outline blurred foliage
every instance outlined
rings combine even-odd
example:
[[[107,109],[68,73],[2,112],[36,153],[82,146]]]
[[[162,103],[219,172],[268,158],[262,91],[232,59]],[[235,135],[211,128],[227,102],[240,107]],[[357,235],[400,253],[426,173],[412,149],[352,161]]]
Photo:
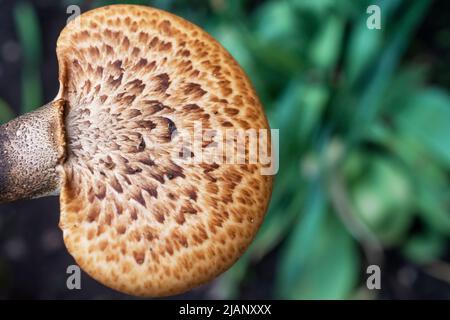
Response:
[[[426,13],[431,1],[423,0],[410,1],[394,0],[377,1],[329,0],[204,1],[156,0],[152,1],[126,1],[130,3],[147,4],[173,12],[203,27],[228,49],[250,76],[263,102],[272,127],[280,129],[280,171],[277,176],[269,212],[257,238],[243,258],[218,281],[214,291],[218,298],[238,298],[243,283],[253,276],[253,266],[276,249],[277,255],[272,297],[276,298],[297,299],[341,299],[354,297],[365,271],[365,263],[382,263],[380,248],[398,248],[406,258],[420,265],[438,260],[446,249],[450,233],[450,191],[449,187],[450,151],[450,96],[447,90],[426,85],[428,67],[401,60]],[[41,103],[41,89],[38,76],[41,59],[39,25],[32,7],[26,2],[18,4],[15,13],[17,31],[24,53],[24,65],[22,77],[23,112]],[[382,30],[368,30],[366,9],[371,3],[381,6]],[[0,99],[0,122],[12,117],[9,109]],[[117,1],[95,1],[83,9],[113,3]],[[261,287],[272,290],[272,283]],[[418,231],[413,228],[416,223],[422,226]]]
[[[22,84],[22,111],[27,112],[31,111],[38,106],[42,105],[43,101],[42,94],[42,89],[40,73],[40,69],[42,61],[41,36],[40,25],[33,6],[28,2],[19,2],[16,6],[14,12],[15,24],[23,55]]]
[[[0,99],[0,124],[4,123],[8,121],[13,118],[14,115],[13,112],[10,107],[4,100]]]

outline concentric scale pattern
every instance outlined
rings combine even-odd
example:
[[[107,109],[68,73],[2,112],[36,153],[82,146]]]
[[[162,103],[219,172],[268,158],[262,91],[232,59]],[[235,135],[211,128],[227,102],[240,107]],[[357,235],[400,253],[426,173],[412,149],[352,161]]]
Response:
[[[58,97],[67,101],[65,122],[67,139],[67,155],[63,168],[63,184],[61,192],[61,225],[66,245],[78,264],[93,277],[109,287],[134,295],[155,296],[176,294],[208,281],[227,269],[240,257],[254,237],[266,211],[271,191],[272,177],[261,175],[260,164],[185,163],[173,155],[184,152],[193,156],[193,150],[181,150],[176,131],[193,132],[195,123],[201,123],[203,129],[267,129],[268,125],[255,91],[243,71],[227,51],[209,35],[196,26],[167,12],[141,6],[115,5],[90,11],[70,23],[61,33],[57,46],[61,87]],[[206,153],[209,141],[203,141],[201,146]]]

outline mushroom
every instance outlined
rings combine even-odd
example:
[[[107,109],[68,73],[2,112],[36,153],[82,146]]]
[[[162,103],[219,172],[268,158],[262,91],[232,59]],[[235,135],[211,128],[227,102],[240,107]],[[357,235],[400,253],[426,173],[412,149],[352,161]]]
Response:
[[[66,247],[79,266],[96,280],[113,289],[136,296],[164,296],[178,294],[211,280],[232,266],[250,244],[263,220],[271,196],[272,176],[261,174],[262,163],[184,162],[172,155],[181,151],[176,132],[193,133],[196,121],[202,124],[202,130],[253,129],[269,129],[265,115],[254,89],[244,72],[228,52],[214,39],[200,28],[173,14],[149,7],[130,5],[113,5],[88,11],[69,23],[62,31],[57,42],[60,90],[55,100],[0,127],[0,202],[60,195],[60,223]],[[203,142],[200,151],[206,151],[209,146]],[[193,150],[187,150],[187,155],[193,156]],[[250,144],[244,144],[247,152]]]

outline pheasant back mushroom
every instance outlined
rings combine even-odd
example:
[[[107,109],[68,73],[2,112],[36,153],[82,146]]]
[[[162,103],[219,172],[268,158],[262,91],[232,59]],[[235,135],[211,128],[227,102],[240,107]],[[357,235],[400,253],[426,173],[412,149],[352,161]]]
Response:
[[[60,90],[53,102],[35,112],[18,118],[0,128],[0,202],[60,193],[61,216],[60,223],[66,246],[78,264],[91,276],[105,285],[119,291],[138,296],[163,296],[181,293],[210,280],[229,268],[242,254],[251,242],[263,220],[271,194],[272,177],[261,174],[262,163],[248,163],[184,162],[172,155],[184,152],[193,157],[193,151],[177,143],[177,132],[183,130],[193,133],[196,123],[201,123],[202,130],[251,129],[269,129],[268,123],[257,96],[247,76],[228,52],[209,35],[198,27],[172,14],[148,7],[129,5],[114,5],[89,11],[68,24],[61,33],[57,43]],[[201,150],[207,152],[209,142],[202,140]]]

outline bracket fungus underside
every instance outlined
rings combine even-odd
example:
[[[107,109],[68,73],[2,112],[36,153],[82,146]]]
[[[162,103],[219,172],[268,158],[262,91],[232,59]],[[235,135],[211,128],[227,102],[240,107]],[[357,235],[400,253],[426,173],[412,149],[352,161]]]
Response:
[[[252,85],[239,65],[221,45],[200,28],[172,14],[145,6],[115,5],[89,11],[69,23],[60,34],[57,44],[60,90],[54,101],[32,113],[22,116],[0,127],[0,202],[4,202],[59,194],[61,210],[60,224],[67,249],[82,269],[104,285],[125,293],[141,296],[161,296],[181,293],[212,279],[228,269],[244,252],[254,237],[265,215],[272,190],[272,176],[261,174],[262,164],[181,163],[171,155],[181,151],[172,134],[177,129],[193,131],[195,122],[200,122],[203,129],[269,129],[265,115]],[[208,149],[207,142],[201,148]]]

